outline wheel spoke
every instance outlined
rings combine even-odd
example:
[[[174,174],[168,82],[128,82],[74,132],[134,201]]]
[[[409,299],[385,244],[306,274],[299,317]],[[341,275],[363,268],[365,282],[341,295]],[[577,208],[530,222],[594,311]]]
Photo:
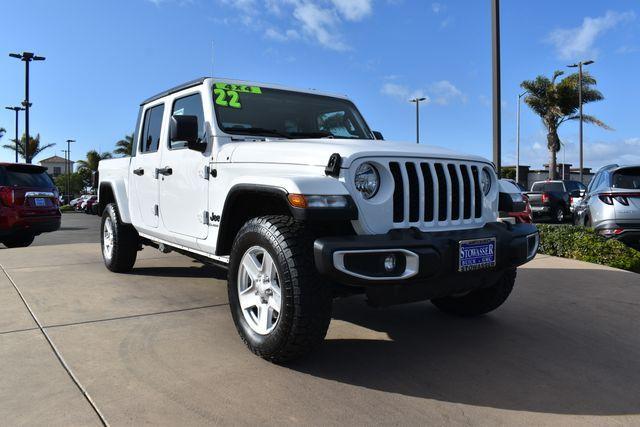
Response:
[[[251,279],[251,280],[255,282],[257,280],[260,273],[261,266],[255,255],[255,254],[250,253],[243,256],[242,264],[247,273]]]
[[[263,258],[262,269],[261,268],[262,273],[266,275],[270,280],[274,280],[273,279],[275,275],[275,270],[273,261],[271,257],[268,253],[265,252],[265,254]]]
[[[281,292],[279,287],[277,286],[272,286],[271,288],[273,293],[271,297],[269,299],[269,305],[273,310],[279,314],[281,310]]]
[[[241,307],[244,310],[256,306],[260,306],[261,304],[260,298],[256,294],[253,286],[251,286],[247,289],[239,294],[239,300]]]
[[[270,308],[266,305],[262,304],[258,306],[258,325],[261,330],[265,332],[268,330],[271,316]]]

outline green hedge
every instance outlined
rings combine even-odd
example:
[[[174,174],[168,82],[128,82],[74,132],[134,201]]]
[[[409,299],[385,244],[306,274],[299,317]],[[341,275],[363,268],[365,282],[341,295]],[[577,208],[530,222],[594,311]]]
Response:
[[[64,205],[60,207],[60,211],[64,213],[65,212],[70,212],[74,210],[70,205]]]
[[[602,238],[593,229],[568,225],[559,225],[537,224],[541,238],[539,252],[544,254],[585,261],[640,273],[640,252],[633,249],[616,240]]]

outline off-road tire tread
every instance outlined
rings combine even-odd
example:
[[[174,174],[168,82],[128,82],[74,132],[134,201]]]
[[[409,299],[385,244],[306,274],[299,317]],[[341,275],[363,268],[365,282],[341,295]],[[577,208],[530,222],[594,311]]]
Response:
[[[106,267],[112,272],[121,273],[126,273],[131,271],[136,261],[139,244],[139,236],[133,225],[122,223],[116,203],[110,203],[105,208],[103,212],[101,226],[101,251],[102,249],[102,227],[107,216],[112,216],[114,231],[114,243],[112,256],[110,261],[104,259]]]
[[[505,272],[499,280],[495,284],[490,287],[480,289],[473,291],[466,295],[458,297],[447,297],[432,299],[431,302],[439,309],[444,312],[458,316],[465,317],[470,317],[482,315],[495,310],[505,302],[511,293],[515,283],[516,275],[516,269],[514,268]]]
[[[266,236],[277,250],[278,262],[280,266],[284,260],[288,271],[282,271],[281,285],[293,288],[293,292],[287,292],[288,298],[283,297],[285,304],[293,304],[293,317],[284,343],[276,352],[265,352],[248,341],[236,321],[236,326],[243,341],[254,354],[275,363],[281,363],[297,359],[313,350],[324,340],[331,319],[332,301],[332,291],[328,283],[320,277],[315,267],[313,252],[314,233],[308,225],[291,217],[282,215],[270,215],[251,219],[241,228],[236,237],[236,241],[243,235],[249,232],[262,232],[267,231]],[[231,279],[231,274],[237,274],[237,268],[229,267],[229,292],[237,292],[237,281]],[[235,241],[230,258],[240,258],[244,254],[236,253]]]

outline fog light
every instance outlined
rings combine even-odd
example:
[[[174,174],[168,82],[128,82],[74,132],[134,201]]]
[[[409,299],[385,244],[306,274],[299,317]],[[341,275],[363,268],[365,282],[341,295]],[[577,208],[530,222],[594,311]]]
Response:
[[[394,254],[390,254],[385,257],[384,262],[384,267],[387,272],[392,272],[396,267],[396,257]]]

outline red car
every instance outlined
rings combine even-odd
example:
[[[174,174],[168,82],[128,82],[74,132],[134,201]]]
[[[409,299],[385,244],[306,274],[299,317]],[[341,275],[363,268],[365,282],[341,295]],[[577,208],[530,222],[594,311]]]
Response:
[[[37,235],[58,230],[61,222],[61,214],[59,208],[58,192],[55,186],[44,167],[26,164],[0,163],[0,242],[9,248],[29,246]]]

